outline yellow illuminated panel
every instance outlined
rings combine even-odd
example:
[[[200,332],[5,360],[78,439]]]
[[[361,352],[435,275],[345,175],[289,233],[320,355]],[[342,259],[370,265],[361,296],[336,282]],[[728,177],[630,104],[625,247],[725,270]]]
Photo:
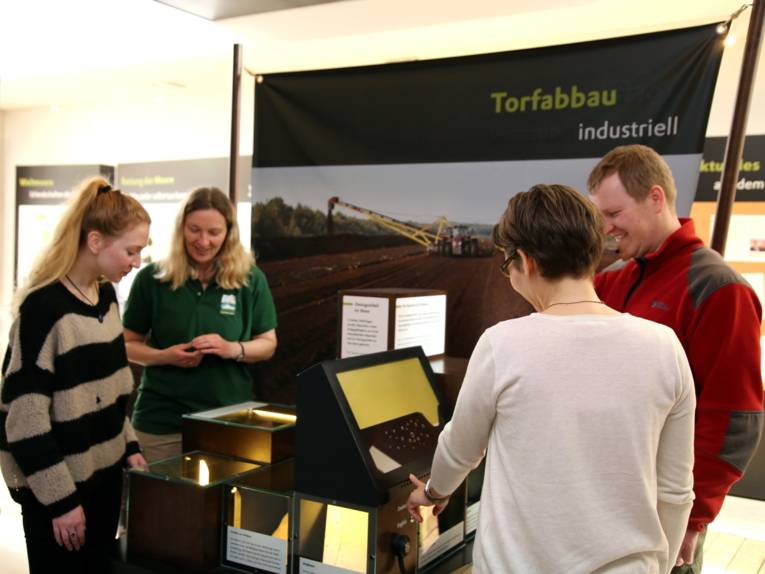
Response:
[[[338,380],[360,430],[419,411],[434,426],[438,425],[438,401],[420,362],[416,357],[354,370],[337,373]]]
[[[241,516],[242,512],[241,505],[241,495],[237,487],[233,487],[231,490],[233,505],[232,513],[233,517],[232,526],[235,528],[241,528]]]
[[[289,528],[289,513],[284,514],[276,528],[271,534],[272,537],[284,540],[288,540]]]
[[[210,473],[208,465],[204,459],[199,459],[198,481],[201,486],[207,486],[210,481]]]
[[[264,419],[271,420],[279,422],[288,423],[295,423],[297,419],[296,415],[288,414],[265,410],[257,409],[252,409],[252,413]]]
[[[327,505],[326,523],[322,563],[362,573],[367,571],[366,565],[368,538],[368,512],[332,505]]]
[[[438,517],[433,515],[431,507],[421,508],[421,514],[423,518],[423,522],[418,526],[418,533],[420,556],[426,554],[431,547],[438,539],[440,535]]]

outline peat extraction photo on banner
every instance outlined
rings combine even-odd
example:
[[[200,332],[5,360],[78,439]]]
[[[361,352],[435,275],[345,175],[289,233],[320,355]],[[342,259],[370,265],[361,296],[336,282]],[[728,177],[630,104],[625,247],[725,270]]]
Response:
[[[292,377],[302,369],[338,354],[338,291],[363,288],[414,288],[447,292],[445,355],[468,358],[481,332],[496,322],[528,313],[532,309],[512,291],[498,268],[502,257],[491,248],[491,231],[512,196],[538,183],[566,183],[586,194],[586,177],[600,157],[617,145],[640,143],[653,147],[667,159],[678,182],[678,214],[688,215],[695,193],[708,116],[723,49],[715,25],[528,50],[405,63],[265,75],[256,81],[252,195],[252,237],[258,260],[270,280],[279,315],[279,349],[268,379],[277,398],[292,399]]]

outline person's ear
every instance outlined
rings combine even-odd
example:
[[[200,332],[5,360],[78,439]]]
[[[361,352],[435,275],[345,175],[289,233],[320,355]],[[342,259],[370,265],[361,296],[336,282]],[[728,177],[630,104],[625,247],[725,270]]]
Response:
[[[86,245],[90,252],[94,255],[98,255],[103,248],[105,243],[105,239],[102,233],[92,230],[87,233],[86,238]]]
[[[520,271],[529,275],[532,276],[537,273],[538,268],[535,260],[523,251],[519,249],[517,252],[520,259],[521,267]]]
[[[647,197],[651,202],[654,207],[654,209],[657,213],[663,211],[666,206],[666,194],[663,188],[659,185],[653,185],[650,189]]]

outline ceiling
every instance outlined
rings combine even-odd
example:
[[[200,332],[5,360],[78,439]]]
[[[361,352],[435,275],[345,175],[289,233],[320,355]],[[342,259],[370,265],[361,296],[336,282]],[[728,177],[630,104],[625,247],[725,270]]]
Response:
[[[155,0],[162,3],[210,20],[217,20],[273,11],[285,10],[313,5],[335,2],[345,0]]]
[[[0,109],[7,110],[45,106],[80,105],[106,100],[116,102],[155,99],[181,91],[212,94],[230,90],[232,44],[243,45],[245,68],[254,73],[263,73],[426,59],[507,50],[656,31],[724,20],[741,6],[743,0],[577,0],[361,0],[336,1],[212,21],[154,0],[0,0]],[[748,21],[749,10],[735,24],[743,37]],[[199,4],[199,0],[172,0],[172,4]],[[277,7],[291,4],[289,0],[268,0]]]

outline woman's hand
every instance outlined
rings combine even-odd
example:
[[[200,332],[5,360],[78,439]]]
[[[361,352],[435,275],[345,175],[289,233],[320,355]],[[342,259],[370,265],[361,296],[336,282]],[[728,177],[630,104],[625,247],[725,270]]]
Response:
[[[441,503],[435,504],[425,496],[425,483],[421,481],[414,475],[410,473],[409,477],[410,481],[416,488],[411,492],[407,502],[407,509],[412,519],[419,523],[423,522],[423,518],[420,511],[420,506],[433,506],[433,515],[438,516],[448,504],[449,499],[447,498]]]
[[[203,353],[194,346],[193,341],[190,343],[185,343],[173,345],[163,350],[164,358],[162,364],[166,364],[184,368],[192,368],[198,366],[203,357]]]
[[[140,452],[135,454],[131,455],[127,458],[127,464],[129,468],[134,469],[145,471],[148,471],[148,464],[144,457]]]
[[[218,333],[210,333],[195,337],[190,343],[200,352],[206,355],[216,355],[224,359],[234,359],[238,357],[241,351],[239,343],[225,340]]]
[[[86,519],[83,508],[81,505],[68,512],[52,520],[53,531],[56,542],[59,546],[65,546],[69,551],[78,550],[85,544]]]
[[[700,532],[688,529],[685,534],[676,561],[675,566],[691,565],[694,561],[696,548]]]

